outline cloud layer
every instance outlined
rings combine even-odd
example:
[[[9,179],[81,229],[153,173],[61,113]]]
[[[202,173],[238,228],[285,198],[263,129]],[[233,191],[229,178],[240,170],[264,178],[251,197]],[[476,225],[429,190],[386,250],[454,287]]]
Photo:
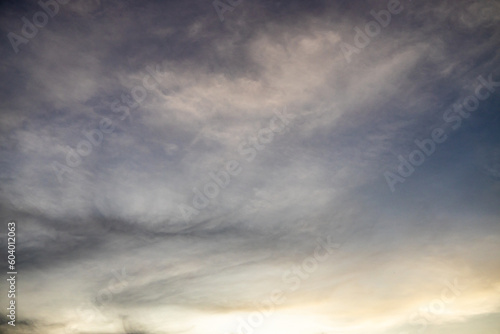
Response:
[[[29,42],[13,46],[7,34],[23,35],[23,17],[30,21],[41,8],[37,1],[7,2],[1,5],[0,26],[2,30],[0,101],[1,214],[4,221],[17,221],[18,309],[16,329],[3,317],[0,330],[7,333],[279,333],[418,333],[494,333],[500,322],[499,240],[499,83],[500,4],[490,1],[400,1],[400,11],[376,34],[365,29],[377,13],[397,5],[397,1],[267,1],[241,2],[224,12],[222,23],[212,2],[74,0],[57,4],[57,11]],[[405,180],[390,187],[384,173],[398,174],[402,157],[408,160],[419,147],[414,142],[428,139],[438,127],[447,138]],[[480,88],[488,95],[471,114],[452,109]],[[343,49],[348,44],[359,51],[347,56]],[[6,236],[0,246],[7,250]]]

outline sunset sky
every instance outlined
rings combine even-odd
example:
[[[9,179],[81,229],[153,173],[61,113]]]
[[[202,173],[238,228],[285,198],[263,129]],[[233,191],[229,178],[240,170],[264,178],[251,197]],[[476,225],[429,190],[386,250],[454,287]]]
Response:
[[[40,334],[500,334],[500,2],[492,0],[242,0],[170,1],[68,0],[10,1],[0,3],[0,200],[1,234],[0,333]],[[16,327],[7,324],[7,222],[16,221]]]

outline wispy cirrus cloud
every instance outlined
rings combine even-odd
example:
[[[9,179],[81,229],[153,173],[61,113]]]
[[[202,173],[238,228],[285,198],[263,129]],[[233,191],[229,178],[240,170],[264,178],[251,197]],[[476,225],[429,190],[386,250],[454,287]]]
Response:
[[[460,276],[469,286],[441,315],[426,319],[426,333],[493,331],[497,326],[499,305],[498,260],[491,255],[498,251],[498,92],[493,92],[471,115],[393,195],[382,174],[398,164],[397,155],[410,155],[415,142],[443,123],[443,112],[472,93],[480,74],[498,80],[499,6],[493,2],[401,1],[404,10],[347,64],[340,45],[353,40],[354,29],[373,19],[369,11],[387,8],[387,1],[329,2],[243,2],[221,22],[211,3],[189,2],[72,1],[60,6],[58,14],[15,54],[7,37],[2,40],[0,71],[6,79],[0,85],[1,212],[4,220],[15,219],[19,227],[18,252],[20,287],[17,331],[96,333],[150,332],[233,333],[274,289],[287,289],[282,275],[315,252],[318,238],[330,237],[341,246],[292,292],[256,332],[347,333],[397,333],[419,329],[407,318],[438,297],[446,282]],[[201,189],[233,159],[243,168],[203,211],[186,221],[178,208],[182,205],[192,205],[195,187]],[[52,162],[67,165],[66,158],[107,117],[115,127],[59,181]],[[41,10],[35,1],[3,4],[0,26],[4,35],[22,29],[21,17]],[[107,289],[115,271],[124,268],[132,279],[108,300],[91,320],[81,311],[81,305],[96,306],[96,296]],[[265,146],[257,137],[278,111],[286,111],[291,123]],[[146,84],[152,84],[140,104],[131,95]],[[8,333],[11,327],[2,321],[1,328]]]

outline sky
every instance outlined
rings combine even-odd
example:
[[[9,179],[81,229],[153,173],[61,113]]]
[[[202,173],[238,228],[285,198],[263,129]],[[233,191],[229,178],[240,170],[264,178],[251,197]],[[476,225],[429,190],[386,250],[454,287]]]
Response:
[[[0,206],[1,228],[0,333],[73,334],[445,334],[500,334],[500,38],[500,2],[492,0],[307,0],[220,0],[192,1],[66,0],[10,1],[0,3]],[[9,297],[8,239],[9,223],[15,222],[15,298]],[[15,321],[7,316],[10,301],[15,300]]]

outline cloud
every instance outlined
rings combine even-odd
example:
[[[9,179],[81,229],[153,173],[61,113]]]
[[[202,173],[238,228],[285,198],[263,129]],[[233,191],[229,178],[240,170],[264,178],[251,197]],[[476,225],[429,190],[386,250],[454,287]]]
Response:
[[[286,300],[262,326],[262,332],[282,331],[312,333],[339,331],[385,333],[416,329],[410,317],[438,297],[451,279],[467,282],[467,287],[439,318],[425,319],[429,333],[439,331],[436,326],[461,326],[463,333],[472,333],[480,318],[494,329],[499,306],[497,260],[490,255],[498,251],[498,94],[497,90],[454,132],[443,119],[443,112],[474,92],[480,75],[496,79],[499,5],[486,1],[402,2],[404,10],[347,63],[340,44],[353,42],[355,30],[373,19],[369,11],[387,8],[387,1],[335,2],[317,1],[243,2],[220,21],[210,2],[71,1],[15,55],[7,38],[2,43],[0,71],[7,80],[1,83],[0,151],[1,213],[5,220],[15,219],[18,225],[19,303],[19,319],[42,333],[61,333],[71,328],[81,333],[164,332],[237,332],[239,322],[260,309],[275,287],[286,290]],[[437,126],[443,126],[449,138],[392,194],[388,188],[382,172],[398,168],[398,155],[407,156],[415,149],[415,139],[427,138]],[[330,237],[341,247],[292,291],[282,276],[314,253],[319,238]],[[180,206],[192,206],[196,194],[234,159],[241,169],[200,212],[184,220]],[[40,8],[35,1],[3,5],[0,27],[5,34],[22,30],[21,16],[31,17]],[[266,142],[262,136],[278,113],[288,115],[289,124]],[[120,289],[110,281],[124,269],[128,278]],[[85,133],[99,130],[103,136],[96,145]],[[103,119],[109,119],[114,127],[107,134],[99,127]],[[70,167],[68,155],[79,153],[81,162]],[[53,162],[66,167],[60,183]],[[144,100],[135,104],[132,95],[144,89]],[[92,145],[89,154],[82,153],[82,145]]]

